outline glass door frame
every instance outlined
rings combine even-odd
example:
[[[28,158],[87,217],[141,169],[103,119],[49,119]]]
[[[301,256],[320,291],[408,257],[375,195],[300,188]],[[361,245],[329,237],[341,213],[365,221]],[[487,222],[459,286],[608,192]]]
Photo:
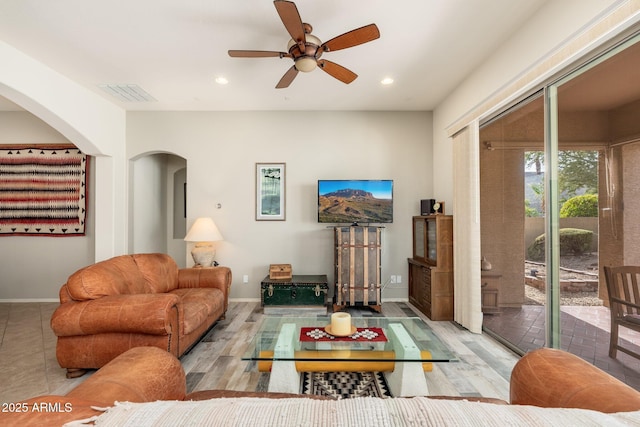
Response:
[[[544,88],[545,104],[544,118],[545,124],[545,164],[549,166],[545,168],[545,234],[550,237],[545,240],[545,249],[547,269],[546,286],[546,303],[545,314],[546,346],[552,348],[560,348],[561,325],[560,320],[560,255],[558,169],[559,138],[558,134],[559,122],[558,91],[562,85],[581,75],[614,56],[632,45],[640,42],[640,34],[637,33],[627,39],[583,64],[576,69]]]

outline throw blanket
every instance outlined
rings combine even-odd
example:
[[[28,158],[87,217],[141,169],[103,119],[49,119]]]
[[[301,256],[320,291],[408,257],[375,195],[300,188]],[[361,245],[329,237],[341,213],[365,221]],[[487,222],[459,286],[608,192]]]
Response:
[[[640,422],[640,411],[627,413],[609,414],[579,409],[543,408],[530,406],[502,405],[464,401],[433,400],[423,397],[382,399],[372,398],[358,398],[335,401],[331,400],[240,398],[223,398],[204,401],[160,401],[148,403],[118,403],[96,419],[84,421],[94,421],[97,426],[207,426],[298,426],[302,427],[317,426],[440,426],[581,426],[638,426]]]

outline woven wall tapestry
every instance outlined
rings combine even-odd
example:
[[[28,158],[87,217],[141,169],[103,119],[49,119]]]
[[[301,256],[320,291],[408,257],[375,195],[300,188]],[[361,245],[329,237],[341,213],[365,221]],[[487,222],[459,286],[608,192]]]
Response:
[[[87,210],[87,194],[88,156],[73,146],[0,146],[0,236],[12,235],[65,236],[73,236],[84,235]]]

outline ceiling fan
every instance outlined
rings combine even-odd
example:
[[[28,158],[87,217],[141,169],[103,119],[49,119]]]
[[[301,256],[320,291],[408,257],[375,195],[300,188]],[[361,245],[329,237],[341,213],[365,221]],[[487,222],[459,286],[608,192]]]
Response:
[[[324,52],[336,51],[366,43],[381,37],[376,24],[371,24],[345,33],[323,43],[315,36],[311,34],[312,26],[302,21],[294,2],[282,0],[275,0],[274,5],[286,29],[292,38],[289,42],[287,48],[288,52],[247,50],[229,50],[228,54],[232,57],[257,58],[266,57],[292,58],[295,64],[285,73],[276,86],[278,89],[287,87],[293,82],[299,71],[309,72],[318,67],[333,77],[347,84],[355,80],[357,75],[346,68],[333,62],[320,58]]]

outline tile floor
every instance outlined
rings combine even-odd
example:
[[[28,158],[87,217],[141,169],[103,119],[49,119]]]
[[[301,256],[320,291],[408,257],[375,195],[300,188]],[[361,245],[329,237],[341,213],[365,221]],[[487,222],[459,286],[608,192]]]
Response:
[[[561,330],[560,345],[562,349],[577,355],[614,376],[634,388],[640,391],[640,361],[619,351],[616,360],[608,357],[610,323],[609,308],[601,306],[592,307],[580,306],[561,306]],[[503,338],[523,352],[544,346],[545,342],[545,318],[544,307],[539,305],[525,305],[521,308],[502,308],[501,313],[494,315],[485,315],[483,326]],[[635,345],[640,346],[640,333],[624,328],[619,328],[619,337],[626,342],[625,346]],[[635,349],[640,353],[640,348]]]
[[[64,370],[59,367],[55,355],[56,338],[51,329],[49,322],[53,312],[59,304],[55,303],[17,303],[13,304],[3,303],[0,307],[0,377],[2,385],[0,389],[0,402],[13,402],[12,396],[18,396],[25,398],[40,394],[64,394],[75,386],[79,381],[66,379]]]

